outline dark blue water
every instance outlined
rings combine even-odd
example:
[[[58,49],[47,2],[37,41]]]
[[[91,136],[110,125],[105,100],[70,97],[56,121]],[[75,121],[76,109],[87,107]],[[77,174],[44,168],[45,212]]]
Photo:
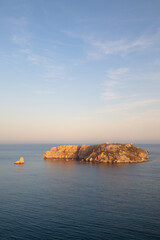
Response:
[[[25,240],[32,239],[60,239],[78,240],[124,239],[160,239],[160,145],[143,145],[143,148],[148,149],[150,153],[150,158],[148,162],[136,164],[124,165],[113,165],[81,163],[74,161],[48,161],[43,160],[43,153],[52,147],[51,145],[0,145],[0,240],[21,239]],[[13,165],[13,162],[19,159],[22,155],[25,160],[24,166]]]

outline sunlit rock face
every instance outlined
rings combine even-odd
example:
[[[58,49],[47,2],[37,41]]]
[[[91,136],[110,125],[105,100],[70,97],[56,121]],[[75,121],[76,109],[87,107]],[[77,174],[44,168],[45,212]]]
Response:
[[[131,144],[112,144],[104,143],[106,144],[90,145],[84,145],[80,146],[78,145],[65,145],[57,147],[53,147],[50,151],[47,151],[44,155],[44,159],[76,159],[82,161],[90,162],[115,163],[132,163],[143,162],[147,160],[148,156],[148,151],[147,151],[136,146]]]
[[[24,159],[25,158],[21,157],[20,158],[18,161],[14,162],[14,164],[24,164]]]
[[[63,145],[58,147],[54,147],[49,151],[48,151],[44,154],[44,158],[47,159],[52,159],[50,158],[59,159],[76,159],[78,158],[78,154],[80,146],[76,145]]]

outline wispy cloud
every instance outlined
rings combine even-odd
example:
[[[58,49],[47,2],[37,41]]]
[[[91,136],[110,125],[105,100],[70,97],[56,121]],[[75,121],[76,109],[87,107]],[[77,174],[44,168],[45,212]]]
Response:
[[[116,69],[112,69],[108,71],[107,72],[108,78],[114,80],[119,80],[120,76],[121,76],[128,72],[130,70],[127,68],[120,68]]]
[[[150,111],[154,109],[160,110],[159,103],[160,105],[160,99],[158,95],[157,96],[151,92],[147,92],[151,81],[158,84],[157,78],[159,80],[159,73],[149,74],[144,74],[141,69],[141,74],[133,74],[129,68],[120,68],[118,69],[114,69],[107,71],[106,75],[106,79],[104,83],[104,88],[101,96],[104,101],[105,105],[100,111],[101,113],[106,114],[122,116],[127,116],[133,113],[139,114],[140,112],[144,113]],[[132,84],[133,80],[140,84],[133,88]],[[143,85],[143,93],[141,87]],[[145,90],[146,87],[146,92]]]
[[[119,103],[107,105],[97,110],[98,114],[106,114],[110,116],[118,116],[119,118],[129,116],[133,116],[147,113],[148,112],[156,111],[160,111],[159,105],[160,103],[160,98],[137,99],[138,98],[130,99],[129,97],[127,101],[120,101]]]
[[[5,19],[4,20],[5,24],[7,24],[7,28],[10,28],[13,35],[12,38],[12,42],[20,46],[24,46],[29,45],[30,37],[30,35],[28,29],[29,22],[27,18],[23,17],[15,18],[10,17]]]
[[[30,62],[30,64],[34,65],[38,68],[40,69],[40,73],[42,78],[47,82],[50,82],[61,81],[67,78],[66,68],[66,64],[61,63],[59,65],[55,59],[55,56],[50,53],[50,49],[49,48],[40,50],[36,44],[35,48],[35,43],[32,36],[27,30],[26,28],[25,28],[28,23],[26,19],[22,19],[22,22],[20,21],[21,19],[11,19],[13,18],[7,20],[13,27],[14,25],[14,33],[12,37],[12,43],[17,46],[15,55],[20,54],[24,57],[24,60]],[[39,41],[41,39],[38,39],[38,43]],[[49,91],[47,91],[48,95]],[[48,39],[43,39],[46,40]],[[18,47],[18,52],[17,50]]]
[[[19,51],[26,56],[26,58],[31,64],[35,65],[40,68],[43,69],[43,75],[42,77],[46,80],[44,81],[50,82],[60,80],[64,80],[66,75],[65,72],[65,68],[64,64],[56,64],[50,57],[34,53],[31,49],[27,48],[25,49],[20,49]]]
[[[49,58],[42,55],[37,54],[33,53],[30,49],[20,49],[19,52],[23,53],[28,58],[26,59],[32,63],[32,64],[37,65],[42,65],[43,63],[43,66],[50,63],[50,62]]]
[[[130,38],[125,36],[115,40],[115,39],[111,40],[107,39],[99,40],[98,37],[93,34],[81,34],[69,31],[63,31],[63,33],[67,34],[69,37],[74,38],[80,39],[86,46],[86,53],[90,61],[91,60],[99,60],[109,55],[113,55],[118,54],[122,55],[127,55],[133,52],[137,52],[149,49],[158,43],[159,43],[160,37],[160,32],[159,29],[156,33],[152,34],[143,34],[134,38]]]
[[[23,33],[24,34],[19,35],[15,34],[14,36],[13,34],[12,41],[13,43],[23,47],[23,46],[27,46],[30,45],[29,36]]]
[[[96,40],[93,39],[90,43],[92,47],[93,48],[89,51],[88,52],[88,56],[94,60],[102,58],[105,56],[110,55],[117,54],[126,55],[133,52],[142,51],[147,49],[154,45],[159,41],[160,37],[160,33],[159,30],[156,34],[148,36],[146,35],[142,35],[136,38],[131,40],[126,38],[122,38],[117,40],[106,40],[102,41]]]
[[[55,91],[43,90],[38,90],[34,92],[36,93],[34,94],[41,95],[54,95],[55,93]]]
[[[160,101],[160,99],[156,98],[158,99],[154,98],[149,98],[151,99],[145,99],[134,101],[129,102],[121,104],[119,104],[115,109],[114,107],[114,111],[127,111],[125,110],[129,111],[128,110],[136,109],[136,110],[141,108],[148,107],[156,103],[159,103]]]
[[[23,17],[17,18],[9,17],[5,19],[4,19],[6,23],[10,24],[12,27],[16,27],[17,28],[27,26],[29,23],[27,18]]]
[[[122,97],[119,92],[118,90],[121,88],[122,88],[124,80],[126,80],[126,73],[130,70],[127,68],[120,68],[116,69],[107,71],[105,83],[104,81],[104,88],[101,96],[103,100],[107,101],[110,100],[117,99]]]

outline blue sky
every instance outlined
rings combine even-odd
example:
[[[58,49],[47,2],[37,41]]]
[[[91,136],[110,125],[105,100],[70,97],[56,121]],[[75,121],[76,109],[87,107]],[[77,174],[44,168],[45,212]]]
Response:
[[[45,0],[0,0],[0,7],[0,89],[1,115],[0,124],[0,143],[80,143],[123,142],[160,142],[160,16],[159,12],[160,6],[160,0],[141,0],[135,1],[115,0],[111,1],[107,0]]]

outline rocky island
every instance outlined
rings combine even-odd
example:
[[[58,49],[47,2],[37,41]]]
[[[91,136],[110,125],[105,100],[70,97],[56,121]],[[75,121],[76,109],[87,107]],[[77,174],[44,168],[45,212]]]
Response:
[[[106,144],[86,145],[64,145],[56,147],[52,147],[50,151],[46,151],[44,155],[44,159],[57,159],[76,160],[90,162],[99,163],[97,162],[108,163],[134,163],[143,162],[147,160],[148,156],[148,151],[147,151],[136,146],[132,144],[114,144],[104,143]]]
[[[21,157],[20,158],[18,161],[14,162],[14,164],[24,164],[24,159],[25,158]]]

